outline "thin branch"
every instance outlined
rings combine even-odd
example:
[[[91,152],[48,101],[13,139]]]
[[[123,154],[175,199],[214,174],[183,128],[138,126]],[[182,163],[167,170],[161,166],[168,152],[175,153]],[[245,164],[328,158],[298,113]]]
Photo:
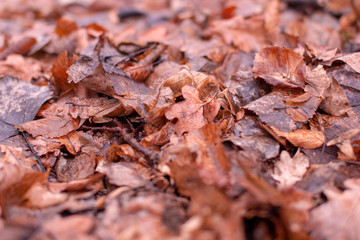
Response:
[[[121,122],[116,119],[114,119],[114,121],[118,127],[120,133],[123,139],[131,146],[135,149],[143,154],[149,160],[149,164],[152,166],[153,166],[158,162],[159,158],[159,154],[148,149],[144,147],[133,138],[130,134],[126,132],[126,129],[122,126]]]
[[[41,161],[38,155],[31,144],[28,140],[27,136],[26,138],[26,133],[22,131],[19,130],[21,133],[26,143],[35,157],[41,172],[46,172],[46,170]]]
[[[121,136],[121,138],[137,151],[141,153],[147,158],[148,162],[151,166],[153,166],[158,162],[159,158],[159,154],[148,149],[143,146],[139,143],[137,141],[131,134],[129,134],[123,126],[121,122],[116,119],[114,119],[114,121],[117,126],[118,127],[98,127],[82,126],[83,129],[95,130],[99,130],[115,132],[119,132]]]

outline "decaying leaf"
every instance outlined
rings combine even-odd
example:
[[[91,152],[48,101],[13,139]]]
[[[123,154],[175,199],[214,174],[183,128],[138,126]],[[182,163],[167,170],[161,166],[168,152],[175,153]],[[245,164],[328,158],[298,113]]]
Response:
[[[355,115],[355,114],[350,104],[348,99],[343,90],[337,81],[333,78],[330,87],[326,90],[325,94],[325,98],[323,102],[321,103],[320,108],[324,110],[326,112],[334,116],[343,116],[345,115],[350,116]]]
[[[265,160],[269,159],[274,158],[279,154],[280,145],[277,141],[267,136],[260,136],[254,137],[249,136],[245,137],[240,137],[242,138],[232,137],[224,139],[225,140],[230,141],[237,146],[238,146],[245,151],[249,152],[254,155],[254,159],[256,155],[258,155],[257,159],[260,160]]]
[[[296,124],[294,120],[285,112],[286,106],[284,100],[284,96],[278,92],[272,92],[244,106],[244,108],[250,110],[254,112],[259,116],[260,120],[268,125],[275,127],[279,130],[289,132],[296,129]]]
[[[24,205],[30,208],[35,208],[39,209],[48,207],[56,205],[63,202],[67,199],[67,195],[64,193],[54,193],[50,191],[47,187],[48,186],[43,185],[38,182],[37,182],[29,189],[23,197]]]

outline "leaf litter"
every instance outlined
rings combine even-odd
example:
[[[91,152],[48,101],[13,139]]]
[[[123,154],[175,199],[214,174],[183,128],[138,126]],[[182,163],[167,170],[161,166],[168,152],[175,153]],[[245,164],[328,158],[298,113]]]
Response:
[[[0,7],[0,234],[2,239],[234,239],[359,239],[357,216],[360,208],[358,195],[360,172],[359,87],[359,36],[358,25],[359,7],[356,1],[256,1],[241,0],[211,1],[198,0],[130,1],[6,1]],[[43,172],[37,171],[40,163],[44,168]]]

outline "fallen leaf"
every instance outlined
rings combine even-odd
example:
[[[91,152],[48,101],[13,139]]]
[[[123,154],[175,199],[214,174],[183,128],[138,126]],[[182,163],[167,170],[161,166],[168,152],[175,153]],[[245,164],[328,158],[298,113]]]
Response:
[[[68,75],[66,72],[67,70],[72,64],[76,58],[77,57],[75,57],[71,59],[68,57],[68,55],[67,51],[65,51],[58,55],[53,65],[51,70],[53,74],[54,78],[54,83],[57,88],[61,91],[64,92],[74,87],[74,84],[71,84],[67,82]]]
[[[90,233],[93,228],[95,223],[93,217],[86,215],[72,215],[74,216],[62,217],[56,217],[46,222],[43,226],[43,228],[39,235],[42,233],[44,234],[43,236],[51,235],[56,236],[61,236],[58,240],[63,240],[74,237],[78,239],[91,240],[92,238],[90,235]],[[74,226],[78,226],[75,229]]]
[[[276,127],[278,129],[282,131],[289,132],[296,129],[296,124],[289,114],[285,111],[287,107],[285,103],[286,97],[279,92],[272,92],[253,101],[245,106],[244,107],[245,109],[250,110],[254,112],[259,116],[260,120],[270,126]]]
[[[326,196],[329,200],[325,203],[311,211],[311,218],[308,224],[308,226],[311,231],[311,236],[318,238],[331,240],[340,239],[356,239],[360,237],[360,233],[358,232],[356,227],[359,223],[359,218],[360,210],[359,201],[360,197],[359,192],[359,183],[358,179],[350,179],[345,181],[346,190],[341,193],[335,190],[328,189],[325,193]]]
[[[3,51],[0,54],[0,60],[1,60],[5,59],[8,55],[13,54],[23,54],[27,53],[36,42],[36,39],[32,37],[26,37],[11,45]]]
[[[0,141],[2,141],[13,135],[17,134],[19,132],[13,126],[27,122],[28,122],[34,119],[42,104],[50,98],[52,93],[45,87],[38,87],[15,78],[10,76],[0,77],[1,88],[0,86]]]
[[[121,70],[115,66],[104,60],[109,56],[114,57],[114,56],[109,55],[114,53],[120,56],[116,49],[103,37],[101,37],[92,44],[87,47],[83,52],[84,56],[71,65],[66,72],[68,75],[68,81],[76,83],[95,91],[103,93],[113,97],[117,96],[121,96],[127,93],[132,93],[143,94],[149,92],[149,89],[143,84],[133,80]]]
[[[342,98],[344,98],[343,93],[346,93],[345,94],[352,109],[356,114],[359,118],[360,114],[360,109],[359,92],[360,90],[358,86],[359,80],[360,82],[359,74],[347,66],[340,68],[334,68],[333,70],[329,71],[329,74],[338,82],[341,87],[343,91],[344,92],[339,94],[339,99],[338,100],[340,105],[344,106],[344,108],[349,108],[346,104],[348,103],[346,102],[344,103],[339,100]],[[347,109],[349,113],[352,110],[348,109]]]
[[[186,132],[190,132],[191,130],[198,129],[204,126],[207,122],[204,116],[204,105],[206,104],[199,99],[199,92],[194,88],[187,85],[182,88],[182,94],[185,99],[183,102],[177,103],[172,106],[167,110],[165,114],[166,118],[170,120],[175,119],[179,119],[175,124],[176,131],[180,134]]]
[[[284,132],[280,131],[274,127],[270,128],[278,135],[282,137],[284,137],[295,146],[300,147],[307,149],[314,149],[319,147],[323,145],[325,141],[325,135],[320,131],[311,130],[303,129],[298,129],[294,131],[288,132]]]
[[[289,152],[283,150],[280,155],[280,160],[275,163],[274,172],[272,176],[275,180],[279,181],[278,187],[282,188],[289,187],[293,185],[300,180],[301,180],[304,175],[309,167],[310,163],[308,157],[303,153],[299,149],[293,157],[290,156]]]
[[[340,135],[333,139],[327,142],[327,146],[330,146],[335,145],[340,149],[341,153],[342,154],[339,154],[338,158],[346,160],[357,160],[357,156],[355,154],[354,150],[353,145],[352,145],[354,141],[353,139],[360,131],[360,129],[355,128],[342,133]]]
[[[57,176],[58,181],[68,181],[85,178],[90,176],[94,174],[96,162],[95,161],[95,155],[94,151],[89,153],[83,153],[79,155],[72,159],[68,158],[68,159],[61,157],[60,158],[57,162],[55,169]]]
[[[56,205],[61,203],[67,200],[67,194],[63,193],[54,193],[48,190],[47,186],[43,185],[38,182],[34,184],[33,184],[23,197],[24,205],[29,208],[33,208],[40,209]]]
[[[346,54],[342,56],[334,58],[332,62],[337,61],[341,61],[346,63],[347,64],[354,70],[358,73],[360,73],[360,65],[359,60],[360,56],[360,52],[356,52],[354,53]]]
[[[109,164],[102,165],[97,167],[97,171],[103,173],[108,177],[109,183],[113,184],[117,186],[128,186],[132,188],[135,188],[147,185],[147,183],[137,172],[131,165],[123,163],[107,163]]]
[[[21,131],[25,131],[29,133],[35,137],[40,135],[50,137],[58,137],[63,136],[76,129],[80,126],[80,119],[74,119],[66,116],[66,118],[55,116],[45,118],[24,123],[17,125]]]
[[[325,99],[324,99],[319,107],[326,112],[334,116],[351,116],[355,115],[354,111],[352,109],[348,99],[342,88],[337,81],[333,78],[330,86],[325,92]]]
[[[239,147],[243,150],[252,154],[254,158],[256,158],[261,161],[263,161],[269,159],[275,158],[279,153],[280,146],[278,142],[270,137],[266,136],[256,136],[258,137],[250,136],[246,136],[244,137],[239,138],[237,137],[233,137],[225,138],[224,141],[230,141],[234,144]],[[255,157],[257,153],[258,157]]]
[[[303,88],[305,84],[305,77],[304,75],[305,65],[301,56],[301,55],[293,51],[293,50],[282,47],[266,47],[259,52],[255,55],[254,64],[254,76],[260,78],[264,79],[268,84],[276,86],[291,88]]]

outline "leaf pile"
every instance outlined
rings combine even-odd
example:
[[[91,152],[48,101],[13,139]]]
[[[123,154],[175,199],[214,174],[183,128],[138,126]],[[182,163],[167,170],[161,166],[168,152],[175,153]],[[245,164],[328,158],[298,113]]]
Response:
[[[355,1],[319,1],[241,0],[209,1],[199,0],[123,1],[109,0],[59,1],[41,1],[5,0],[0,6],[0,226],[1,239],[285,239],[358,239],[360,171],[360,85],[359,4]],[[37,157],[47,170],[41,173]]]

